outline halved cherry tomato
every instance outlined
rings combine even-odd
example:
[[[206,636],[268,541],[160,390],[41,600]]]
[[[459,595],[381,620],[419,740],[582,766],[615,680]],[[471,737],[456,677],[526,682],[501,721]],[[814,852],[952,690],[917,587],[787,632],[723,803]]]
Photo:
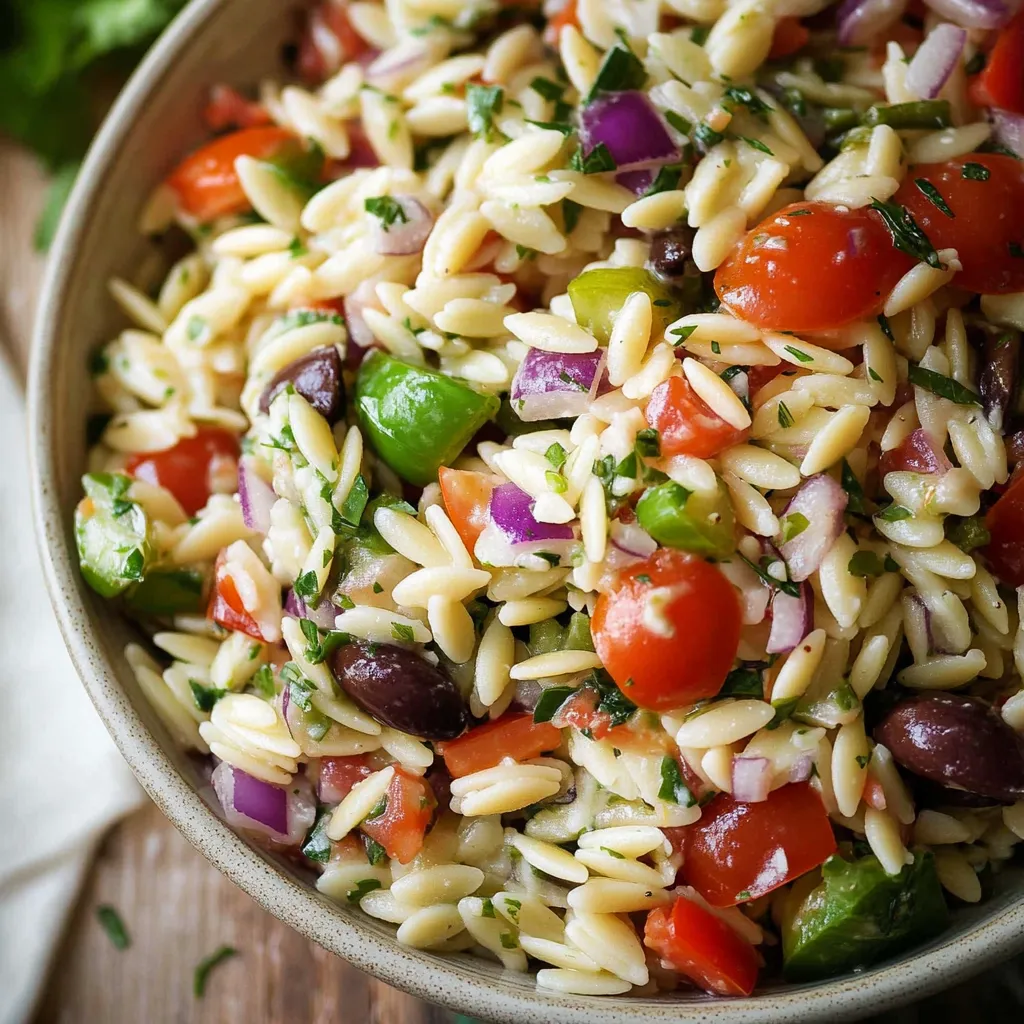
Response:
[[[817,792],[807,783],[791,783],[771,792],[764,802],[740,803],[726,793],[720,794],[703,809],[700,820],[687,828],[681,877],[696,889],[712,906],[730,906],[765,894],[818,866],[836,850],[836,842],[826,810]]]
[[[639,707],[657,711],[674,709],[717,694],[733,664],[740,638],[741,612],[736,590],[716,567],[693,554],[665,548],[619,574],[611,590],[598,597],[591,624],[596,651],[619,688]]]
[[[476,727],[454,740],[436,743],[435,747],[442,756],[452,777],[457,778],[495,766],[505,757],[511,757],[517,761],[527,760],[557,747],[561,741],[560,730],[549,723],[534,723],[532,713],[505,713],[495,720]]]
[[[707,992],[724,996],[750,995],[756,983],[760,960],[755,948],[732,927],[709,910],[681,895],[669,908],[659,907],[649,912],[645,927],[644,944],[658,955],[665,963],[686,976]]]
[[[912,166],[893,200],[907,208],[936,249],[955,248],[963,268],[953,280],[956,286],[983,294],[1000,294],[1024,290],[1024,163],[1006,155],[974,153],[942,163]],[[943,213],[920,189],[916,182],[922,178],[936,188],[955,217]],[[986,181],[964,176],[965,164],[978,165],[989,172]]]
[[[299,142],[291,132],[272,124],[242,129],[213,140],[185,158],[169,175],[167,183],[175,192],[182,209],[204,223],[219,217],[242,212],[250,207],[235,170],[235,160],[242,154],[264,160],[279,153],[283,147]]]
[[[355,784],[368,777],[374,772],[365,754],[345,756],[326,756],[321,758],[319,762],[318,793],[321,802],[328,804],[338,803],[348,794]]]
[[[877,212],[868,208],[852,210],[821,202],[793,203],[765,219],[749,232],[715,273],[715,289],[721,300],[734,314],[762,329],[796,331],[823,331],[878,314],[894,285],[915,264],[912,258],[893,247],[891,235]]]
[[[669,456],[683,454],[709,459],[722,451],[746,440],[748,431],[736,429],[715,413],[696,393],[684,376],[674,376],[658,385],[652,393],[645,411],[647,422],[659,432],[662,455]]]
[[[299,43],[296,65],[299,76],[308,84],[318,85],[337,71],[346,63],[356,58],[369,49],[368,45],[353,28],[347,14],[348,0],[322,0],[309,15]]]
[[[613,727],[611,715],[598,710],[599,694],[594,688],[585,686],[580,688],[559,707],[554,720],[560,727],[571,727],[579,731],[587,730],[594,740],[606,739],[616,729],[623,732],[628,732],[625,726]]]
[[[803,48],[809,40],[810,32],[796,17],[783,17],[776,24],[768,59],[776,60],[790,56]]]
[[[225,84],[216,84],[211,88],[208,100],[203,112],[204,122],[212,132],[221,132],[231,129],[247,128],[270,123],[271,119],[266,109],[259,103],[246,99],[240,92]]]
[[[884,478],[885,474],[895,471],[906,471],[925,474],[943,473],[950,468],[950,463],[943,452],[934,445],[924,428],[918,428],[906,437],[896,448],[883,452],[879,460],[879,475]]]
[[[425,835],[437,804],[434,794],[429,784],[424,779],[396,766],[394,776],[385,794],[386,805],[382,813],[361,823],[360,831],[382,845],[389,856],[404,864],[412,860],[422,848]]]
[[[557,49],[562,31],[568,26],[579,27],[579,23],[577,7],[577,0],[568,0],[561,9],[549,19],[543,34],[544,40],[551,47]]]
[[[980,551],[986,558],[992,571],[1000,581],[1013,587],[1024,585],[1024,473],[1018,473],[1011,480],[1005,492],[987,512],[985,524],[991,535],[990,542]]]
[[[125,463],[125,471],[136,478],[165,488],[173,494],[188,515],[193,515],[204,507],[211,494],[210,475],[217,461],[228,459],[237,461],[240,450],[237,438],[226,430],[214,427],[200,427],[193,437],[180,439],[173,447],[161,451],[133,454]]]
[[[445,508],[468,551],[472,554],[477,540],[488,523],[488,510],[492,492],[496,483],[496,478],[489,474],[441,467],[438,472],[440,487]]]
[[[751,366],[747,372],[749,394],[752,401],[756,398],[758,392],[787,369],[786,364],[781,363],[776,366]]]
[[[224,550],[218,556],[215,564],[214,583],[206,616],[231,632],[240,632],[261,641],[265,640],[256,621],[246,609],[232,577],[226,569]]]
[[[1024,11],[1016,15],[999,33],[982,71],[970,81],[969,97],[976,106],[995,107],[1024,115]]]

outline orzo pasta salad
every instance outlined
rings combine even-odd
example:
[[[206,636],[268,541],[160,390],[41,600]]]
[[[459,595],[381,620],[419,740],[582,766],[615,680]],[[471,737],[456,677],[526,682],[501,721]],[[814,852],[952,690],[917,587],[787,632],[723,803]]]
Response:
[[[110,288],[133,325],[97,351],[91,368],[102,406],[74,528],[86,581],[137,621],[151,642],[126,649],[140,686],[177,742],[204,758],[226,821],[316,870],[321,892],[398,926],[398,941],[435,952],[477,952],[562,993],[647,994],[688,984],[724,996],[751,993],[759,979],[819,980],[876,962],[942,933],[950,903],[977,902],[1024,833],[1024,637],[1019,628],[1024,576],[1024,399],[1019,384],[1024,272],[1024,16],[990,0],[574,0],[519,6],[486,0],[331,0],[307,11],[286,82],[263,82],[252,96],[218,86],[204,111],[212,136],[170,171],[141,218],[176,263]]]

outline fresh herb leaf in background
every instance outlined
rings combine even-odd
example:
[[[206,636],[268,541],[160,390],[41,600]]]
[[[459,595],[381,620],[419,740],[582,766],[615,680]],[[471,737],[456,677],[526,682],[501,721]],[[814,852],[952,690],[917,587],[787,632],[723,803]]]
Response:
[[[0,129],[34,151],[51,171],[57,172],[37,232],[36,245],[43,248],[50,241],[77,167],[108,103],[147,47],[183,5],[184,0],[3,0],[0,7]]]
[[[114,946],[119,950],[123,950],[131,946],[130,938],[123,922],[117,911],[111,905],[102,905],[97,908],[97,918]]]
[[[203,959],[197,966],[194,973],[193,986],[194,995],[198,998],[204,997],[206,984],[210,973],[214,968],[226,960],[237,955],[237,951],[232,947],[226,945],[221,947],[211,955]]]

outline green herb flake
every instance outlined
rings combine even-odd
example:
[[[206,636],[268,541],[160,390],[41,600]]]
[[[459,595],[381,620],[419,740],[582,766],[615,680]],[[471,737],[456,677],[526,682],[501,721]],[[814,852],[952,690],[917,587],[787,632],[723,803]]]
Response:
[[[740,558],[769,586],[775,588],[792,597],[797,598],[801,596],[800,585],[794,581],[778,579],[768,573],[765,568],[753,562],[740,552],[736,551]]]
[[[613,158],[604,143],[599,143],[585,155],[582,146],[577,147],[570,160],[570,168],[586,175],[601,173],[616,170],[617,166]]]
[[[382,884],[379,879],[373,878],[359,880],[354,888],[347,893],[347,897],[348,902],[355,904],[360,902],[368,893],[376,890],[382,888]]]
[[[932,204],[944,214],[950,218],[955,218],[955,214],[948,205],[937,188],[925,178],[915,178],[914,182],[919,191],[926,196]]]
[[[738,136],[738,138],[752,148],[771,156],[775,156],[773,152],[766,144],[759,140],[754,138],[743,136]]]
[[[990,169],[981,164],[972,162],[966,162],[961,169],[961,177],[965,179],[979,181],[987,181],[990,177]]]
[[[794,512],[784,516],[780,520],[781,534],[782,544],[787,543],[805,531],[810,525],[808,518],[803,514],[799,512]]]
[[[787,352],[801,363],[814,362],[814,357],[806,352],[793,346],[788,345],[783,348]]]
[[[387,860],[387,853],[384,847],[379,843],[368,836],[363,835],[362,840],[368,861],[373,867],[383,863]]]
[[[270,700],[275,696],[276,690],[272,667],[268,664],[264,664],[257,670],[252,679],[252,685],[257,694],[264,699]]]
[[[408,222],[408,217],[402,205],[391,196],[367,197],[364,202],[365,211],[378,218],[384,231],[388,232],[392,226],[398,223],[403,224]]]
[[[777,419],[780,427],[784,429],[791,427],[795,421],[791,412],[785,402],[779,401],[777,408]]]
[[[566,235],[571,235],[577,226],[583,209],[581,205],[570,199],[564,199],[561,204],[562,216]]]
[[[744,87],[730,85],[724,90],[724,104],[729,111],[733,112],[736,106],[744,106],[755,116],[767,124],[769,114],[772,112],[772,108],[749,89]]]
[[[237,955],[237,950],[230,946],[224,945],[212,954],[201,961],[195,968],[193,982],[193,991],[196,998],[202,998],[205,993],[207,981],[212,970],[227,960]]]
[[[638,432],[635,439],[635,449],[638,455],[644,458],[656,458],[660,457],[661,451],[659,432],[654,428],[645,428]]]
[[[677,112],[670,110],[666,110],[663,115],[670,126],[684,136],[689,136],[693,129],[693,124]]]
[[[744,697],[762,700],[764,695],[763,675],[760,667],[761,663],[744,665],[730,671],[718,694],[719,698],[730,697]]]
[[[519,945],[515,935],[511,932],[503,932],[499,934],[502,947],[508,950],[518,949]]]
[[[678,761],[674,757],[666,756],[662,759],[660,770],[661,783],[658,793],[659,799],[688,807],[694,806],[696,799],[691,791],[684,781]]]
[[[876,512],[876,518],[886,522],[896,522],[912,518],[914,513],[909,509],[894,503]]]
[[[189,678],[188,684],[193,696],[193,700],[198,710],[208,713],[212,710],[217,701],[227,694],[227,690],[202,685],[194,679]]]
[[[895,203],[873,199],[870,207],[880,214],[889,232],[895,248],[936,269],[944,268],[933,245],[919,226],[909,210]]]
[[[752,899],[752,893],[748,890],[743,890],[736,894],[735,899],[737,902],[741,902],[748,901]]]
[[[494,125],[494,119],[502,111],[504,103],[504,90],[498,86],[485,86],[474,84],[469,84],[466,91],[467,119],[469,129],[476,137],[491,141],[497,130]]]
[[[555,470],[561,470],[565,463],[567,456],[566,450],[559,443],[555,442],[545,451],[545,457]]]
[[[537,76],[531,81],[529,87],[550,102],[557,102],[562,96],[565,90],[566,86],[558,83],[546,78]]]
[[[869,550],[859,550],[851,557],[848,564],[848,570],[853,576],[864,578],[881,576],[886,570],[883,562],[877,553]]]
[[[598,95],[603,92],[617,92],[639,90],[645,86],[648,76],[643,64],[630,49],[617,44],[607,51],[601,64],[593,84],[584,101],[588,105]]]
[[[123,951],[131,945],[131,941],[122,919],[116,909],[108,904],[97,907],[96,914],[100,924],[116,949]]]
[[[843,458],[841,465],[841,484],[848,496],[847,511],[857,515],[863,515],[867,514],[865,494],[862,487],[847,460]]]
[[[318,811],[315,821],[305,839],[301,849],[303,855],[314,862],[326,864],[330,860],[331,850],[331,842],[327,834],[327,830],[333,815],[333,808],[325,808]]]
[[[393,621],[391,624],[391,634],[394,639],[401,642],[414,642],[415,636],[413,627],[410,625]]]
[[[979,395],[954,379],[925,368],[917,364],[910,364],[908,368],[908,379],[910,383],[923,388],[941,397],[960,405],[981,405],[981,400]]]
[[[206,333],[208,329],[208,323],[202,316],[194,315],[188,319],[186,326],[186,335],[189,341],[196,341]]]
[[[615,859],[626,859],[624,855],[618,851],[604,846],[602,846],[598,849]]]

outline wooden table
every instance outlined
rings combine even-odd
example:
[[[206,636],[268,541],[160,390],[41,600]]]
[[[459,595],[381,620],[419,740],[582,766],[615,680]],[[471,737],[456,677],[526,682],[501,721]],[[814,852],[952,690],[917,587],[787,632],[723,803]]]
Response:
[[[67,931],[36,1018],[36,1024],[362,1024],[469,1024],[468,1020],[418,1000],[368,977],[276,920],[201,857],[151,803],[112,831],[103,845]],[[0,141],[0,334],[20,368],[26,365],[34,302],[43,260],[32,251],[31,239],[45,189],[45,177],[31,158]],[[972,1020],[1019,1020],[1024,999],[1020,961],[902,1011],[874,1018],[876,1024],[960,1024]],[[235,947],[240,954],[215,970],[202,1001],[192,996],[192,978],[196,962],[225,944]],[[133,940],[130,949],[118,953],[97,923],[95,911],[102,903],[117,907]]]

